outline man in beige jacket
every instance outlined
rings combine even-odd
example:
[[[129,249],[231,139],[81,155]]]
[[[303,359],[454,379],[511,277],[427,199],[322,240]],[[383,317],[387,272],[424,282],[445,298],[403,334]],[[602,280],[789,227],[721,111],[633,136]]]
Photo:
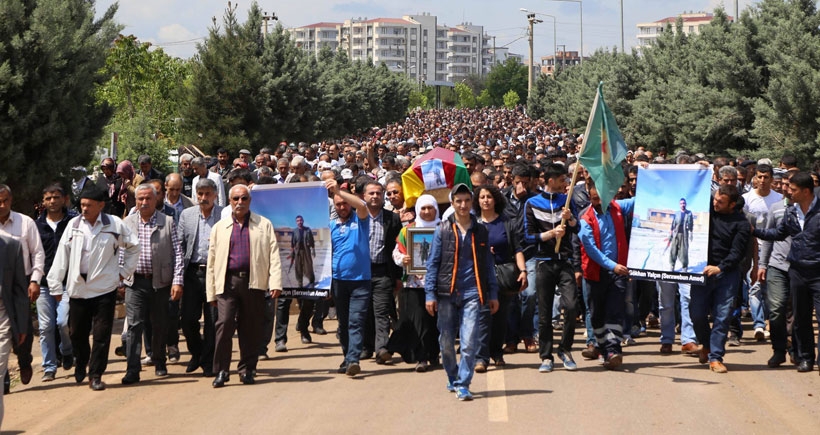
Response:
[[[229,201],[233,211],[230,218],[225,218],[216,223],[211,232],[207,265],[206,284],[207,301],[218,308],[218,319],[216,323],[216,339],[213,369],[217,376],[212,385],[216,388],[222,387],[229,379],[229,370],[234,330],[239,327],[240,360],[237,368],[241,381],[245,384],[253,384],[264,320],[265,294],[268,290],[273,292],[273,298],[281,294],[281,268],[277,242],[272,224],[267,218],[250,212],[251,192],[247,186],[237,185],[230,190]]]

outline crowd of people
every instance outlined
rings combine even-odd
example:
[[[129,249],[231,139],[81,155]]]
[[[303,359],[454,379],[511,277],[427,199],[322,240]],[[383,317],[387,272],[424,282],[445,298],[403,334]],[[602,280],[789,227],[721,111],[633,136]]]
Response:
[[[623,163],[625,182],[611,204],[602,204],[594,181],[576,160],[584,136],[513,109],[413,111],[404,121],[336,141],[282,144],[253,153],[243,148],[234,159],[222,148],[214,156],[181,155],[177,171],[166,175],[154,168],[150,156],[141,156],[136,163],[105,158],[90,177],[82,166],[73,169],[71,187],[49,183],[34,218],[12,211],[12,189],[0,184],[0,262],[3,266],[0,306],[0,371],[6,371],[9,352],[16,353],[23,385],[32,381],[33,323],[27,305],[36,301],[44,383],[55,379],[57,369],[74,370],[75,381],[102,391],[117,301],[124,298],[127,313],[120,346],[113,351],[128,361],[122,384],[138,383],[143,366],[153,366],[157,376],[168,375],[167,363],[180,361],[180,328],[190,357],[185,373],[202,372],[218,389],[230,380],[232,336],[238,330],[240,353],[237,369],[241,383],[254,384],[258,358],[267,358],[271,341],[276,352],[286,352],[290,299],[281,297],[282,277],[278,243],[270,220],[250,211],[254,185],[322,181],[328,189],[332,248],[332,297],[326,300],[301,299],[297,329],[304,344],[313,342],[310,333],[326,335],[323,320],[335,313],[344,358],[337,371],[356,377],[364,359],[391,365],[397,355],[420,373],[442,365],[451,391],[461,400],[469,400],[472,375],[505,365],[504,355],[517,352],[538,353],[539,373],[554,371],[556,356],[565,370],[577,370],[573,351],[612,370],[624,363],[624,349],[649,328],[661,327],[659,354],[674,353],[673,343],[717,373],[726,373],[725,346],[740,346],[746,312],[751,316],[754,341],[771,340],[769,367],[779,367],[790,357],[800,373],[812,371],[817,360],[811,309],[820,310],[820,207],[817,200],[820,162],[802,172],[794,156],[758,160],[633,147]],[[708,255],[704,284],[681,284],[630,279],[626,261],[639,167],[651,164],[699,164],[714,167]],[[421,156],[439,146],[459,154],[472,182],[453,185],[446,198],[424,194],[413,202],[405,200],[401,175]],[[683,198],[670,230],[671,264],[687,270],[692,223]],[[425,274],[408,273],[412,255],[408,235],[411,228],[434,228]],[[311,231],[300,227],[290,249],[301,246],[298,275],[313,284]],[[575,343],[577,326],[585,329],[583,345]]]

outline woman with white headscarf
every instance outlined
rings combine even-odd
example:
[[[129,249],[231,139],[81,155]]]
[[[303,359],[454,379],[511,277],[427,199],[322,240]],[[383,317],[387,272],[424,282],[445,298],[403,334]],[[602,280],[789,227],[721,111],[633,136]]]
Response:
[[[391,355],[395,352],[401,354],[403,360],[408,363],[416,363],[415,371],[424,373],[430,365],[437,365],[439,352],[438,337],[436,318],[428,314],[425,307],[424,275],[410,274],[405,274],[403,290],[399,294],[399,316],[398,323],[390,337],[387,348]],[[407,241],[407,229],[412,227],[433,228],[440,222],[437,202],[433,196],[425,194],[418,198],[415,205],[416,217],[415,221],[400,231],[392,256],[395,264],[405,267],[409,266],[411,258],[408,254]]]

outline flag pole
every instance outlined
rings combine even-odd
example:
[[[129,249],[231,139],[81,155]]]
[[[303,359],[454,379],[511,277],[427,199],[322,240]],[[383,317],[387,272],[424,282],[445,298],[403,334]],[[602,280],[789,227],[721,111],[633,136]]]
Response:
[[[580,157],[587,142],[587,140],[598,103],[600,93],[596,88],[596,92],[589,118],[584,134],[584,138],[580,148],[576,154],[577,157],[576,164],[571,181],[571,183],[566,202],[564,207],[569,209],[573,193],[581,164],[580,161]],[[556,239],[555,253],[558,253],[561,245],[562,237]],[[566,225],[566,220],[562,218],[561,225],[562,226]]]

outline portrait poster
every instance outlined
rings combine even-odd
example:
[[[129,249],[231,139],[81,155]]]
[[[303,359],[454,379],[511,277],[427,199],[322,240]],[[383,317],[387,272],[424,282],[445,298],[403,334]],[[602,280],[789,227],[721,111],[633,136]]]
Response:
[[[407,248],[410,258],[410,264],[408,268],[408,273],[420,275],[426,274],[427,270],[427,262],[432,244],[435,228],[412,227],[407,229]]]
[[[272,222],[277,239],[282,269],[283,298],[323,298],[329,295],[331,279],[331,244],[329,224],[329,206],[327,190],[321,182],[256,185],[252,191],[251,211],[267,218]]]
[[[433,190],[448,187],[446,180],[445,173],[442,161],[438,159],[431,159],[422,162],[421,166],[422,168],[422,177],[424,182],[425,190]]]
[[[636,190],[634,212],[629,243],[628,268],[633,279],[686,283],[704,283],[705,279],[702,273],[707,263],[712,169],[701,165],[650,165],[646,168],[639,167]]]

